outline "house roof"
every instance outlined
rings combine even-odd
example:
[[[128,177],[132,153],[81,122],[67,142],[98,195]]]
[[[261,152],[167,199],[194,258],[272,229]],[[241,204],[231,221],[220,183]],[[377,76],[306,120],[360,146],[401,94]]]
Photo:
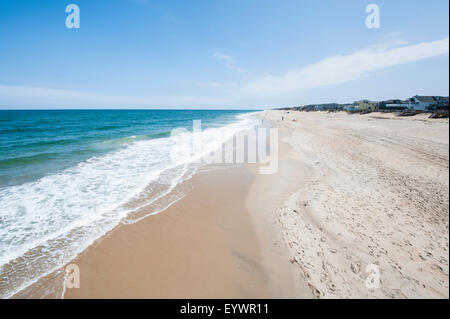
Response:
[[[401,102],[401,100],[397,99],[392,99],[384,101],[385,104],[393,104]]]
[[[435,98],[432,96],[415,96],[415,98],[421,102],[436,102]]]

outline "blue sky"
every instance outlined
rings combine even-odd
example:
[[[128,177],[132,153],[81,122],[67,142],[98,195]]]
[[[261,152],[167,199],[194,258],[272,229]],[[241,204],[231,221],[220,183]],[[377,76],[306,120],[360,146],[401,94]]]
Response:
[[[264,108],[330,102],[350,102],[364,98],[375,100],[409,97],[415,95],[448,95],[449,81],[448,31],[449,27],[448,0],[410,1],[397,0],[371,1],[226,0],[167,1],[149,0],[60,0],[50,1],[0,0],[0,108],[142,108],[151,107],[174,108]],[[380,7],[380,29],[368,29],[365,24],[366,16],[365,8],[372,2]],[[80,29],[68,29],[65,25],[67,14],[64,9],[72,2],[80,7]]]

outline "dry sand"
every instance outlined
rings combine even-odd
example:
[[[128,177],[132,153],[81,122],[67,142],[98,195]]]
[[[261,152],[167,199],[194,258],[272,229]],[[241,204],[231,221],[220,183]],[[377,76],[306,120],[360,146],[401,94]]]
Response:
[[[344,113],[267,111],[263,116],[279,128],[280,142],[291,146],[290,157],[296,167],[303,172],[303,182],[277,209],[276,214],[283,233],[284,241],[288,246],[299,277],[306,279],[318,298],[449,298],[448,246],[449,242],[449,120],[432,120],[423,115],[405,118],[398,118],[391,114],[374,113],[366,115],[348,115]],[[380,289],[368,289],[365,284],[368,274],[365,267],[370,264],[378,265],[380,270]]]

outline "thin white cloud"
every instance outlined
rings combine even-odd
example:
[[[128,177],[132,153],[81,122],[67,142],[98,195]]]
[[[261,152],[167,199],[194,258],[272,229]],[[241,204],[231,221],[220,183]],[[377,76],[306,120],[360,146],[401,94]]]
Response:
[[[95,107],[185,107],[208,106],[225,103],[222,99],[215,98],[188,96],[149,96],[145,97],[125,96],[101,94],[81,91],[56,89],[30,86],[20,86],[0,85],[0,97],[2,101],[0,107],[10,107],[12,103],[14,106],[49,107],[80,107],[84,108]]]
[[[359,79],[372,73],[383,69],[445,54],[449,52],[449,37],[440,40],[396,48],[387,49],[380,46],[358,51],[348,55],[339,55],[327,58],[316,63],[296,69],[289,70],[285,73],[281,75],[268,75],[259,77],[243,85],[243,94],[254,96],[276,96],[291,93],[299,92],[306,89],[328,86],[329,85],[345,83]]]
[[[243,69],[238,66],[236,61],[234,57],[230,55],[222,53],[223,52],[216,51],[213,55],[214,58],[225,61],[227,67],[240,73],[243,73],[244,71]]]

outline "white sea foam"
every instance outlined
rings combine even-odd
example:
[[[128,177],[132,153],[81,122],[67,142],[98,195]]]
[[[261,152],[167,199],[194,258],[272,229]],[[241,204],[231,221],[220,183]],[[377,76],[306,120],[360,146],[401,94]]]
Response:
[[[174,145],[190,138],[189,134],[183,133],[173,137],[148,140],[139,140],[132,136],[136,141],[124,148],[99,157],[94,157],[73,167],[56,174],[50,175],[33,182],[0,189],[0,297],[8,297],[70,261],[100,237],[122,222],[132,223],[148,215],[158,213],[185,194],[171,194],[176,186],[194,173],[188,159],[182,159],[173,164],[170,160],[170,150]],[[241,115],[236,122],[223,127],[206,129],[203,133],[204,153],[216,149],[236,133],[255,125],[256,121],[247,115]],[[152,208],[146,211],[146,215],[135,213],[143,206]]]

